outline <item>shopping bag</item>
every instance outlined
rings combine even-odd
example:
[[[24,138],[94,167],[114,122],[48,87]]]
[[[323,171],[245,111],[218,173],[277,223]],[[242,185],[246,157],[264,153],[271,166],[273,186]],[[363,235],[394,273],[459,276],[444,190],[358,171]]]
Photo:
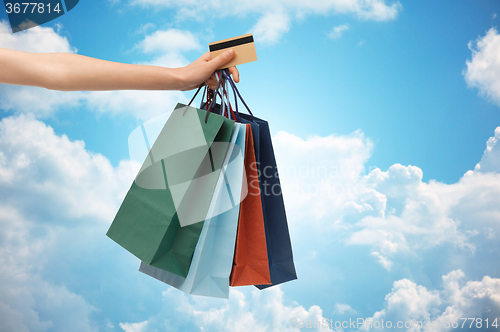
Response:
[[[145,262],[141,262],[139,270],[144,273],[185,292],[191,294],[223,298],[229,298],[229,281],[233,260],[241,196],[247,194],[244,184],[244,159],[246,127],[235,122],[231,142],[236,143],[229,148],[217,183],[215,192],[208,213],[210,217],[205,220],[193,257],[189,271],[185,278],[170,272],[147,265]]]
[[[256,285],[257,288],[262,289],[292,280],[297,279],[293,258],[292,250],[280,181],[272,144],[269,128],[267,121],[258,118],[247,114],[239,113],[239,117],[246,120],[258,124],[259,134],[259,145],[256,149],[257,168],[258,170],[264,216],[264,220],[270,273],[272,285]]]
[[[239,217],[233,265],[230,277],[230,286],[238,286],[262,284],[271,284],[264,221],[259,181],[256,164],[253,136],[250,124],[246,124],[245,163],[245,170],[247,182],[248,193],[241,203]]]
[[[187,275],[195,248],[203,226],[203,221],[210,204],[224,159],[225,151],[212,148],[215,142],[225,143],[229,142],[234,124],[233,120],[214,114],[207,117],[207,112],[196,108],[178,104],[166,123],[149,153],[115,217],[107,233],[109,237],[146,263],[182,276]],[[190,220],[182,227],[178,211],[190,206],[194,206],[194,217],[200,220]],[[195,204],[192,199],[198,199]],[[187,217],[193,217],[193,213]]]

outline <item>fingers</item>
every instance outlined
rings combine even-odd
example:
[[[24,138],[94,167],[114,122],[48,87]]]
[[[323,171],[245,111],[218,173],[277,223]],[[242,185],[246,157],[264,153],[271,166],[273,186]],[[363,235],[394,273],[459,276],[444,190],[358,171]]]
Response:
[[[202,60],[206,61],[210,61],[211,59],[210,51],[207,51],[206,53],[202,55],[199,59]]]
[[[209,86],[209,88],[213,90],[216,89],[217,85],[217,81],[215,75],[216,74],[212,74],[210,78],[205,81],[205,84]]]
[[[239,83],[239,72],[237,68],[233,66],[234,67],[229,67],[228,69],[233,78],[234,82]]]
[[[205,82],[209,87],[209,88],[213,90],[217,89],[218,82],[217,81],[215,78],[211,78]]]
[[[229,49],[212,60],[208,62],[212,67],[214,71],[230,61],[235,55],[235,53],[233,49]]]
[[[205,82],[210,88],[210,89],[214,90],[217,88],[218,82],[216,77],[215,74],[211,74],[213,75],[206,81]],[[237,83],[239,83],[239,73],[236,67],[230,67],[228,69],[233,78],[233,81]]]
[[[205,53],[202,58],[206,60],[209,65],[210,63],[211,69],[214,72],[219,68],[233,59],[235,55],[234,49],[229,49],[212,60],[210,60],[210,52]],[[239,73],[238,69],[234,66],[228,68],[229,73],[232,75],[234,81],[237,83],[239,82]],[[217,80],[214,73],[205,83],[213,90],[217,88]]]

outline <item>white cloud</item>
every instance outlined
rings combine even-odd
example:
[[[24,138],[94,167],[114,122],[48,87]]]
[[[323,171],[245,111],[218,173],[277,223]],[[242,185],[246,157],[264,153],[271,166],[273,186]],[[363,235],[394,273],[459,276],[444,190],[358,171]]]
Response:
[[[295,303],[286,304],[284,298],[284,292],[278,286],[262,291],[252,288],[242,288],[242,292],[232,287],[228,301],[215,301],[211,299],[196,297],[190,297],[171,289],[164,293],[164,303],[177,303],[176,315],[185,321],[193,321],[198,328],[203,331],[226,332],[239,331],[243,332],[290,331],[298,330],[295,325],[318,322],[315,328],[307,329],[313,331],[331,331],[319,306],[314,305],[307,309]],[[165,310],[151,319],[149,324],[159,324],[165,320],[164,314]]]
[[[336,39],[341,37],[344,31],[347,31],[349,28],[350,27],[346,24],[343,25],[335,26],[330,33],[329,36],[332,39]]]
[[[393,262],[383,255],[376,251],[373,251],[369,254],[377,258],[378,262],[388,271],[390,270],[393,263]]]
[[[335,306],[334,313],[337,313],[341,315],[348,313],[351,314],[357,314],[357,313],[350,305],[341,303],[336,303]]]
[[[157,66],[161,66],[171,68],[176,68],[185,66],[189,64],[189,61],[180,53],[166,53],[168,54],[163,54],[153,58],[152,60],[145,62],[140,63],[140,64]],[[169,93],[168,90],[167,93]]]
[[[421,181],[423,171],[413,166],[392,165],[386,173],[375,169],[360,181],[367,189],[365,193],[354,199],[353,205],[361,206],[366,203],[371,207],[352,212],[352,215],[344,215],[342,219],[352,225],[347,233],[347,243],[355,245],[365,245],[372,248],[372,254],[385,269],[390,270],[392,257],[400,253],[411,255],[444,244],[448,244],[473,254],[478,246],[500,230],[500,175],[496,173],[469,172],[458,182],[450,185],[433,181],[427,184]],[[371,201],[365,200],[367,194]],[[365,211],[370,211],[367,216]]]
[[[94,110],[99,112],[116,114],[125,113],[132,114],[135,118],[140,119],[145,121],[164,113],[172,111],[177,103],[187,103],[187,99],[183,92],[177,91],[146,91],[133,90],[129,91],[102,91],[90,92],[85,95],[87,106],[90,110]]]
[[[29,116],[4,117],[0,122],[0,184],[1,190],[0,219],[0,325],[0,331],[98,331],[90,316],[98,309],[88,303],[84,297],[65,287],[75,275],[66,279],[71,270],[79,267],[88,256],[98,260],[99,242],[140,165],[123,162],[115,169],[104,156],[87,152],[82,141],[71,141],[65,136],[56,136],[51,128]],[[61,275],[63,283],[55,282]],[[75,276],[80,277],[80,270]]]
[[[394,282],[392,290],[385,298],[385,302],[384,309],[375,313],[371,320],[380,322],[383,319],[395,322],[399,320],[404,322],[411,321],[424,321],[430,319],[431,315],[430,311],[434,308],[439,306],[441,302],[439,292],[427,290],[424,286],[418,285],[407,279],[403,279]]]
[[[180,14],[193,15],[211,11],[220,15],[237,15],[249,13],[258,13],[263,14],[271,10],[280,9],[298,14],[302,13],[327,14],[331,13],[354,14],[361,18],[382,21],[395,19],[402,9],[401,4],[397,1],[375,0],[324,0],[307,2],[292,0],[280,0],[270,3],[265,0],[258,0],[250,2],[241,0],[231,1],[210,1],[190,0],[186,1],[178,0],[171,0],[167,1],[159,0],[132,0],[131,3],[135,5],[154,6],[168,8],[179,8]]]
[[[120,323],[120,327],[126,331],[163,331],[166,325],[173,330],[192,331],[197,330],[218,332],[233,331],[250,332],[257,331],[261,332],[272,331],[296,331],[299,324],[316,323],[316,328],[307,329],[313,331],[331,331],[320,307],[313,304],[308,310],[294,302],[286,304],[283,291],[277,286],[264,291],[260,291],[253,287],[237,288],[231,288],[229,299],[225,300],[195,296],[190,296],[171,288],[163,292],[163,307],[158,309],[157,313],[150,316],[147,320],[140,323]]]
[[[120,323],[119,326],[126,332],[145,332],[148,325],[148,321],[143,321],[145,322],[135,323]]]
[[[148,23],[141,24],[141,25],[135,32],[138,34],[142,35],[147,33],[152,29],[154,29],[156,25],[152,23],[148,22]]]
[[[472,59],[466,61],[467,68],[464,72],[465,78],[468,86],[478,88],[481,95],[485,96],[494,103],[500,106],[500,57],[497,56],[500,54],[500,35],[495,28],[491,28],[484,37],[480,37],[473,43],[469,42],[469,48],[472,52]]]
[[[191,297],[172,289],[163,293],[164,308],[146,321],[137,324],[138,332],[146,323],[149,329],[161,329],[165,324],[173,328],[179,326],[179,322],[192,322],[188,329],[208,331],[260,331],[293,331],[303,327],[313,331],[331,331],[335,320],[324,316],[321,307],[314,305],[307,310],[296,303],[285,304],[282,291],[279,286],[262,292],[253,288],[232,289],[229,300],[223,301],[201,297]],[[500,279],[484,276],[481,281],[465,281],[465,274],[460,270],[455,270],[442,277],[443,286],[441,290],[431,290],[408,279],[403,279],[395,281],[391,290],[385,297],[383,308],[364,320],[366,324],[357,326],[360,331],[393,331],[397,324],[407,324],[405,331],[447,331],[456,330],[450,325],[454,322],[462,323],[460,317],[470,317],[481,318],[484,324],[487,317],[490,323],[500,314]],[[348,304],[336,303],[334,313],[341,315],[360,315]],[[119,324],[126,331],[136,331],[133,324]],[[383,328],[377,328],[383,320],[385,323]]]
[[[69,291],[64,287],[45,282],[38,274],[25,271],[28,265],[18,264],[5,264],[2,259],[3,267],[6,271],[0,274],[2,285],[0,292],[0,330],[5,331],[80,331],[84,332],[98,331],[91,324],[90,316],[96,309],[90,305],[80,296]],[[1,255],[12,258],[12,254],[2,247]],[[43,257],[32,257],[33,262]],[[18,220],[11,220],[8,222],[15,222]],[[40,312],[44,314],[42,319]]]
[[[259,20],[254,27],[250,30],[254,35],[256,41],[261,42],[267,44],[271,44],[277,42],[281,36],[289,30],[291,25],[289,16],[280,11],[274,12],[265,13]]]
[[[452,331],[458,329],[451,324],[458,323],[460,328],[464,322],[463,318],[472,317],[482,319],[482,329],[486,330],[485,318],[489,318],[490,323],[500,315],[500,279],[493,278],[486,276],[480,281],[472,281],[464,282],[464,273],[460,270],[455,270],[443,276],[443,291],[430,291],[425,287],[406,279],[395,281],[392,290],[385,298],[384,309],[375,313],[372,317],[365,319],[374,322],[391,321],[393,326],[377,329],[368,329],[366,325],[361,330],[392,331],[399,320],[404,323],[408,322],[407,331]],[[470,318],[465,326],[468,329],[471,322]],[[473,321],[474,328],[478,321]]]
[[[402,9],[402,5],[398,2],[394,2],[390,5],[386,5],[385,1],[369,0],[363,1],[356,1],[356,12],[358,16],[364,19],[379,21],[385,21],[395,19],[399,13]]]
[[[361,180],[364,186],[380,193],[375,199],[379,200],[373,207],[372,215],[365,216],[355,224],[354,232],[350,235],[348,243],[370,245],[382,255],[386,255],[411,249],[432,247],[443,242],[450,242],[460,247],[465,247],[469,246],[465,235],[457,229],[457,221],[450,218],[448,214],[447,207],[433,191],[422,181],[422,172],[418,167],[395,164],[385,172],[375,169]],[[364,203],[364,199],[361,197],[356,200],[358,204]],[[376,211],[375,206],[381,210]]]
[[[104,220],[109,221],[113,217],[121,197],[117,197],[117,193],[123,193],[126,188],[122,180],[133,178],[132,164],[128,162],[121,162],[118,169],[114,169],[108,159],[99,154],[92,154],[87,152],[82,141],[71,142],[66,136],[56,136],[51,128],[36,120],[32,116],[20,115],[21,116],[4,118],[0,123],[0,183],[3,189],[3,199],[24,211],[37,211],[38,215],[53,218],[71,219],[86,217],[96,220]],[[9,195],[5,197],[7,191]]]
[[[207,1],[191,0],[187,1],[175,0],[131,0],[130,3],[147,7],[170,8],[177,9],[179,18],[197,18],[212,15],[216,17],[225,16],[241,16],[249,14],[262,15],[258,22],[251,31],[255,33],[257,42],[272,43],[277,42],[290,28],[293,18],[302,18],[308,15],[350,14],[366,20],[386,21],[395,19],[402,9],[402,5],[397,1],[375,0],[328,0],[312,1],[280,0],[271,2],[264,0],[246,1],[242,0],[228,1],[211,0]]]
[[[174,52],[174,53],[200,49],[201,46],[197,39],[190,31],[186,31],[175,29],[170,29],[166,30],[158,30],[147,36],[135,46],[146,54],[151,53],[169,53]]]
[[[352,201],[351,205],[360,208],[351,210],[352,215],[344,214],[343,220],[354,224],[349,230],[347,243],[371,246],[373,255],[385,269],[391,268],[390,259],[397,253],[415,253],[447,243],[473,254],[477,248],[487,242],[491,246],[491,241],[500,230],[500,182],[498,148],[497,143],[500,129],[496,128],[494,137],[488,139],[487,148],[475,171],[469,171],[455,184],[446,184],[435,181],[428,183],[422,182],[422,170],[414,166],[392,165],[386,173],[376,169],[359,181],[367,190]]]
[[[51,218],[58,217],[53,215],[40,218],[33,218],[34,211],[24,210],[3,199],[0,208],[0,285],[0,331],[55,331],[60,332],[69,331],[94,332],[98,330],[92,321],[91,315],[96,312],[96,308],[88,303],[82,296],[69,290],[65,285],[70,280],[65,280],[64,284],[45,279],[48,277],[65,273],[61,270],[52,271],[46,266],[50,260],[68,259],[67,252],[73,253],[68,256],[78,257],[75,252],[85,252],[84,245],[94,246],[91,236],[83,240],[79,238],[95,234],[95,230],[89,234],[70,222],[62,227],[53,224]],[[59,240],[66,237],[72,238],[75,248],[66,246],[57,249],[57,256],[53,257],[51,253]],[[43,192],[37,198],[41,204],[53,204],[49,198],[44,201]],[[3,189],[8,194],[17,195],[10,190]],[[99,231],[103,230],[99,227],[91,227]],[[67,227],[71,231],[65,231],[63,227]],[[51,179],[46,179],[47,185]],[[44,184],[41,180],[39,185]]]
[[[30,113],[35,114],[40,117],[46,117],[52,115],[58,109],[64,109],[68,110],[77,107],[82,104],[84,95],[82,92],[66,92],[50,90],[37,87],[19,86],[2,84],[0,87],[0,108],[5,110],[14,111],[20,113]]]
[[[52,28],[46,27],[38,26],[13,34],[8,22],[3,19],[0,23],[0,47],[5,48],[28,52],[41,53],[63,52],[68,53],[75,53],[77,52],[76,48],[70,45],[68,40]]]
[[[0,290],[0,330],[5,331],[98,331],[92,326],[90,315],[95,311],[94,307],[87,303],[83,297],[70,291],[66,287],[49,282],[42,278],[43,266],[47,260],[47,253],[51,250],[57,232],[54,227],[43,226],[27,219],[23,214],[29,214],[4,203],[0,207],[0,225],[1,229],[0,240],[0,282],[2,286]],[[36,235],[42,229],[43,236]]]
[[[392,271],[395,266],[399,266],[397,255],[416,256],[440,246],[447,245],[458,250],[457,254],[475,255],[478,247],[497,245],[493,241],[500,230],[500,173],[498,169],[498,137],[500,129],[496,129],[495,134],[488,142],[485,154],[479,164],[481,171],[468,171],[457,183],[446,184],[435,181],[423,182],[423,171],[415,166],[394,165],[384,172],[377,168],[371,169],[365,165],[372,151],[372,143],[359,132],[346,136],[314,137],[304,140],[287,133],[280,132],[273,139],[291,231],[295,237],[300,237],[305,230],[327,234],[331,232],[339,233],[340,240],[349,245],[366,246],[369,250],[369,255],[388,271]]]
[[[487,146],[479,163],[475,167],[474,172],[500,172],[500,127],[495,128],[495,136],[489,138],[487,142]]]
[[[292,224],[298,223],[325,222],[331,223],[342,216],[344,210],[353,208],[347,204],[357,196],[356,192],[364,189],[356,186],[358,180],[365,172],[364,164],[370,156],[373,146],[371,140],[365,138],[362,132],[357,131],[347,136],[337,136],[333,135],[325,137],[313,136],[305,140],[285,132],[280,132],[273,138],[273,142],[282,186],[283,194],[288,213],[293,219]]]

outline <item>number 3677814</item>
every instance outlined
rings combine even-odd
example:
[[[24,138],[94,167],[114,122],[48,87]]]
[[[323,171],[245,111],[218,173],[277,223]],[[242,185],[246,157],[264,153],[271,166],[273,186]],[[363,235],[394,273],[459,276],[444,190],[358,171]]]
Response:
[[[59,13],[62,9],[60,7],[58,2],[52,9],[50,3],[45,4],[40,2],[40,3],[5,3],[7,14],[16,13],[14,14],[20,13],[24,14],[29,13],[34,14],[39,13],[39,14],[55,12]]]

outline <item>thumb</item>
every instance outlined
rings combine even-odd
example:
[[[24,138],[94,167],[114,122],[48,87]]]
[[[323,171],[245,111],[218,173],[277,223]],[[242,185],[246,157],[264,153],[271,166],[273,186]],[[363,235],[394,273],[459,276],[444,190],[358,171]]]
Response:
[[[213,71],[217,70],[217,69],[226,64],[233,59],[235,55],[235,51],[233,49],[229,49],[212,60],[208,63],[213,66]]]

